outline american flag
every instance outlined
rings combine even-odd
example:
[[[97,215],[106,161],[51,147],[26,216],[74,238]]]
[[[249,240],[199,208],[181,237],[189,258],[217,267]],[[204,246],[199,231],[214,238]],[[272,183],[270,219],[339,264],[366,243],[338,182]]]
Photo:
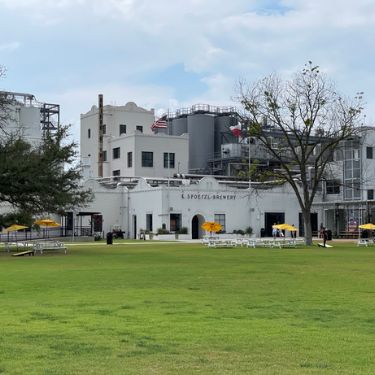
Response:
[[[153,131],[157,128],[163,129],[167,129],[167,122],[164,120],[159,119],[159,120],[156,121],[152,124],[151,129]]]

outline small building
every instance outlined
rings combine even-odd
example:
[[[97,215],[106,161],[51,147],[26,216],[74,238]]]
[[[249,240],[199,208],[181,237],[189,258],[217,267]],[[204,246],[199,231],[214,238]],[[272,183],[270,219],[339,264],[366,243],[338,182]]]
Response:
[[[272,227],[274,223],[282,223],[286,221],[296,225],[303,232],[303,225],[299,213],[299,208],[295,203],[295,196],[293,191],[286,186],[276,188],[270,191],[255,191],[258,189],[249,189],[248,183],[224,179],[220,180],[212,176],[194,177],[190,175],[185,178],[123,178],[120,182],[113,178],[93,179],[86,181],[85,187],[92,189],[95,195],[95,201],[84,210],[89,211],[99,211],[103,221],[102,231],[105,233],[116,228],[121,229],[125,234],[126,238],[137,238],[141,230],[156,233],[161,229],[174,233],[183,228],[187,228],[190,238],[195,239],[202,238],[206,233],[201,227],[205,221],[216,221],[222,225],[222,231],[229,233],[238,230],[245,230],[250,226],[256,236],[266,235],[271,236]]]

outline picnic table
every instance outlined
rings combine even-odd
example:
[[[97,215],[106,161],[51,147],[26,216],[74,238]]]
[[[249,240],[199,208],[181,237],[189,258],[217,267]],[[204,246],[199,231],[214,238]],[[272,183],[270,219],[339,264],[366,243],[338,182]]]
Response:
[[[210,240],[206,243],[207,247],[215,247],[213,248],[222,247],[235,247],[237,244],[235,240],[227,239],[213,239],[211,240]]]
[[[356,242],[357,246],[363,245],[367,246],[366,247],[375,245],[374,241],[372,240],[364,239],[360,239]]]
[[[25,250],[30,247],[29,242],[25,241],[19,241],[17,242],[4,242],[4,251],[8,251],[9,252],[11,248],[16,248],[18,251],[21,247],[21,249],[25,249]]]
[[[33,243],[33,247],[35,254],[38,250],[42,255],[44,250],[54,250],[58,251],[62,250],[65,254],[67,252],[67,248],[64,243],[54,240],[38,240]]]
[[[273,247],[278,246],[279,248],[286,247],[292,247],[297,248],[297,241],[294,239],[286,239],[282,240],[274,240]]]
[[[254,248],[259,247],[266,247],[264,246],[272,247],[272,241],[268,239],[259,239],[253,238],[255,239],[248,239],[243,241],[241,245],[242,246],[246,245],[246,247],[252,247]]]
[[[203,236],[202,240],[200,241],[204,244],[206,244],[210,242],[211,241],[215,241],[220,239],[219,236]]]

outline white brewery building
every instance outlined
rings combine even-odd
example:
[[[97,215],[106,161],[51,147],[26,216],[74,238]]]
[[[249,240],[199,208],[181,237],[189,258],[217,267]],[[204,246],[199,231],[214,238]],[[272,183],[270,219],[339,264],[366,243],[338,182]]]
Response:
[[[147,110],[130,101],[123,106],[105,105],[103,98],[100,94],[97,102],[88,112],[81,115],[80,153],[84,178],[81,186],[92,189],[96,199],[88,206],[79,208],[53,220],[61,222],[61,235],[92,236],[96,234],[104,235],[115,230],[121,231],[125,238],[139,238],[141,231],[156,233],[163,231],[174,233],[187,231],[187,237],[194,239],[203,237],[207,233],[200,226],[206,221],[215,221],[221,224],[226,234],[252,227],[254,236],[270,236],[272,224],[286,222],[297,227],[299,237],[304,235],[302,214],[294,193],[288,185],[274,185],[249,181],[247,177],[240,178],[238,173],[248,171],[250,164],[256,159],[259,165],[271,170],[279,167],[268,151],[258,146],[255,139],[235,136],[230,128],[243,120],[234,107],[217,107],[206,105],[195,105],[163,116],[155,129],[150,129],[155,120],[154,109]],[[313,205],[311,216],[312,230],[317,232],[321,222],[334,233],[350,230],[363,223],[375,222],[374,194],[375,188],[375,128],[363,128],[362,134],[345,141],[343,149],[335,154],[332,163],[336,169],[336,176],[328,181],[322,181]],[[52,131],[59,126],[60,105],[37,102],[32,94],[6,92],[7,97],[14,99],[13,117],[5,126],[9,132],[21,129],[25,137],[32,143],[42,139],[46,131]],[[276,142],[283,136],[276,129],[265,123],[271,139]],[[0,210],[6,211],[10,208],[2,203]]]
[[[131,102],[123,106],[103,105],[103,97],[99,96],[98,105],[94,105],[89,112],[81,115],[81,153],[85,178],[85,187],[92,189],[96,200],[85,210],[101,223],[95,228],[104,233],[117,229],[121,230],[126,238],[138,238],[141,231],[156,233],[161,229],[174,233],[187,227],[188,237],[193,239],[200,238],[207,233],[200,226],[206,221],[215,221],[221,224],[225,233],[252,228],[255,236],[270,236],[272,224],[286,222],[300,229],[297,235],[304,235],[303,219],[295,194],[288,185],[278,186],[261,185],[238,177],[238,172],[249,169],[248,160],[255,158],[272,167],[273,160],[265,150],[253,147],[254,138],[244,139],[233,134],[229,128],[241,120],[235,108],[197,105],[170,113],[162,118],[163,127],[150,130],[155,118],[154,109],[146,110]],[[372,204],[375,186],[374,179],[368,178],[375,169],[373,158],[374,131],[370,129],[364,137],[347,141],[344,154],[332,161],[341,167],[337,180],[322,183],[311,214],[313,231],[317,231],[321,222],[334,232],[347,230],[353,221],[358,224],[372,220]],[[281,137],[275,129],[270,129],[270,136]],[[344,188],[340,180],[345,180]]]

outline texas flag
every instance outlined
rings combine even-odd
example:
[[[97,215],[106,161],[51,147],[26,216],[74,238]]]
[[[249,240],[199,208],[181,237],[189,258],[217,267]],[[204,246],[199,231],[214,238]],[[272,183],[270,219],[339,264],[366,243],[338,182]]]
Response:
[[[242,130],[242,126],[239,122],[239,124],[235,126],[230,126],[230,130],[234,133],[234,135],[243,137]]]

